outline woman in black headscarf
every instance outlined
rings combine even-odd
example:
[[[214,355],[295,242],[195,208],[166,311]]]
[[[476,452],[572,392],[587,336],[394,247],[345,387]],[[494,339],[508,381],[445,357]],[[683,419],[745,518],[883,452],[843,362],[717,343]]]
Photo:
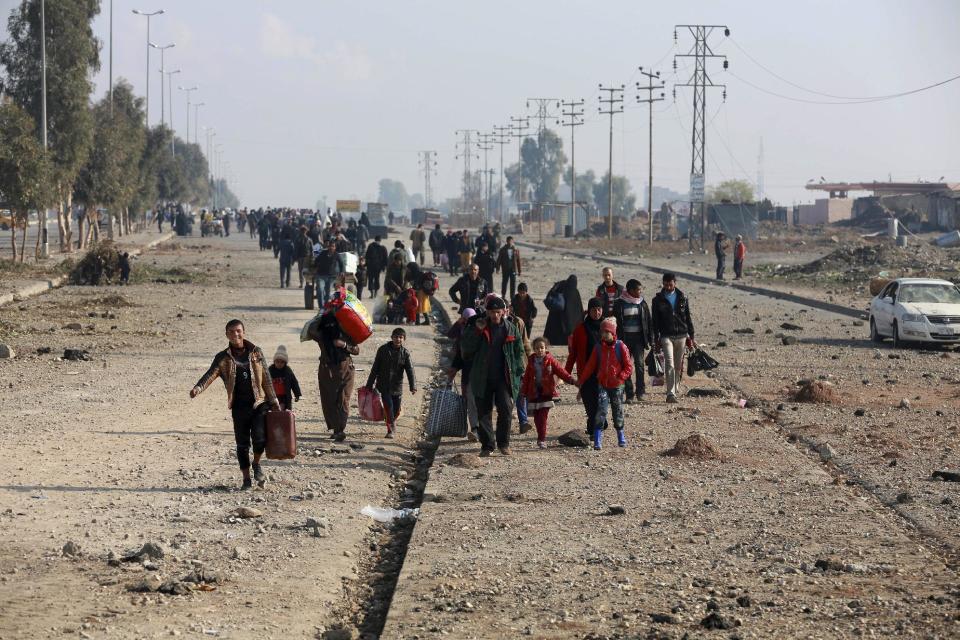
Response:
[[[549,310],[548,316],[544,330],[544,336],[551,345],[558,346],[566,344],[568,337],[582,320],[584,315],[584,310],[577,286],[577,279],[575,275],[570,275],[566,280],[555,283],[545,299],[545,304]],[[551,309],[546,300],[558,293],[563,296],[563,310]]]

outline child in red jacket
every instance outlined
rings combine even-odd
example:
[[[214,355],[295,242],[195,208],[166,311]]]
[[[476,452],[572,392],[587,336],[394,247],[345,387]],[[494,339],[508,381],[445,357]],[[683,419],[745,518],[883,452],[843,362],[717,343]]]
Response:
[[[604,319],[600,327],[600,342],[595,346],[583,371],[579,371],[579,379],[581,383],[595,373],[599,382],[598,393],[598,407],[595,417],[593,436],[595,450],[601,450],[602,432],[606,427],[606,417],[608,404],[611,409],[620,447],[626,447],[624,431],[624,383],[633,375],[633,363],[629,350],[624,343],[616,338],[617,330],[616,320],[612,317]],[[580,400],[581,396],[579,392],[576,399]]]
[[[550,410],[554,405],[553,399],[556,394],[556,385],[555,376],[571,384],[577,384],[575,379],[568,373],[561,363],[554,358],[547,350],[547,342],[545,338],[539,337],[532,341],[533,353],[529,359],[521,381],[520,395],[528,400],[528,412],[532,412],[537,432],[538,442],[538,447],[542,449],[546,448],[547,419]]]

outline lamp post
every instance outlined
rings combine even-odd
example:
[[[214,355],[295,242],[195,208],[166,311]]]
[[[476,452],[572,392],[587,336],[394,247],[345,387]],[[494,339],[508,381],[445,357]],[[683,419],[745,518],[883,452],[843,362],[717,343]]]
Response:
[[[191,104],[190,99],[190,93],[200,88],[196,85],[188,88],[183,86],[178,86],[178,89],[185,92],[187,97],[186,134],[185,139],[188,144],[190,137],[189,134],[190,130],[189,127],[190,123],[189,112]]]
[[[41,98],[42,116],[42,143],[45,152],[48,146],[46,68],[45,23],[45,1],[41,0],[40,6],[41,10],[40,14],[41,66],[42,94]],[[38,220],[38,231],[42,234],[41,257],[46,258],[49,254],[47,222],[47,210],[45,206],[42,211],[42,220]],[[28,222],[24,229],[24,238],[28,231]],[[63,247],[61,241],[61,252]]]
[[[147,71],[146,78],[146,97],[145,120],[146,127],[149,128],[149,94],[150,54],[150,19],[155,16],[163,14],[165,10],[161,9],[153,12],[145,12],[135,9],[131,11],[137,15],[143,16],[147,18],[147,56],[146,67]]]
[[[150,47],[160,50],[161,56],[161,64],[160,68],[161,82],[161,126],[165,125],[165,101],[164,74],[165,70],[164,65],[164,54],[165,50],[174,47],[175,43],[162,46],[153,43],[149,43]]]
[[[172,77],[173,75],[181,73],[180,69],[167,72],[163,72],[166,74],[169,91],[170,126],[171,130],[171,152],[173,157],[175,157],[175,129],[173,111]]]
[[[191,105],[194,107],[194,144],[198,144],[198,130],[199,126],[198,113],[200,107],[205,106],[204,102]]]

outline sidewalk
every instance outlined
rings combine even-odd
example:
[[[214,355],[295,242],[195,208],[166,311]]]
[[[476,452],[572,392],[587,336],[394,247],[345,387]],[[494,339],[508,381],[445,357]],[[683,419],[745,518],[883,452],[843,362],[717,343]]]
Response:
[[[0,280],[0,287],[3,291],[0,295],[0,306],[46,292],[51,289],[61,286],[67,279],[67,275],[60,275],[50,278],[37,277],[33,278],[15,278]],[[133,256],[139,255],[143,250],[151,248],[175,236],[173,230],[161,233],[151,228],[141,232],[131,234],[115,240],[116,247],[128,252]],[[53,268],[68,259],[79,260],[85,254],[86,250],[78,250],[71,253],[54,253],[40,264]],[[27,257],[24,264],[32,264],[31,259]]]

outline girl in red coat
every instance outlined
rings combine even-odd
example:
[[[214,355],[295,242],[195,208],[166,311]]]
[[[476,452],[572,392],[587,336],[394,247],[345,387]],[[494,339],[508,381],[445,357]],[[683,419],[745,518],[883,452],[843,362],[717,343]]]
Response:
[[[601,450],[602,432],[607,427],[606,418],[607,408],[610,407],[620,447],[627,446],[624,431],[624,383],[631,378],[633,371],[633,362],[629,350],[624,343],[616,338],[617,332],[616,320],[611,317],[605,319],[600,326],[600,341],[594,348],[584,369],[578,373],[581,383],[595,373],[599,383],[598,394],[598,408],[593,426],[594,450]],[[581,399],[582,394],[578,393],[577,400]]]
[[[577,384],[575,379],[570,375],[560,362],[555,359],[547,350],[547,342],[545,338],[539,337],[532,341],[533,354],[529,359],[521,383],[520,394],[528,400],[528,412],[532,412],[537,432],[538,442],[538,447],[542,449],[546,448],[547,422],[549,411],[554,405],[553,399],[556,394],[556,376],[571,384]]]

